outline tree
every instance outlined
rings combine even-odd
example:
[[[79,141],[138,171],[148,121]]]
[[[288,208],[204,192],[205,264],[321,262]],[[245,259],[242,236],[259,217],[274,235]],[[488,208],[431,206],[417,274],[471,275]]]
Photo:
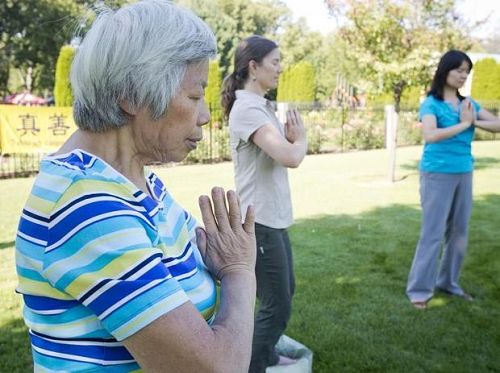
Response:
[[[500,30],[485,40],[481,40],[481,45],[486,53],[500,54]]]
[[[219,61],[221,71],[224,77],[231,70],[232,66],[232,61],[237,45],[243,39],[254,34],[275,38],[276,32],[289,13],[288,9],[279,0],[262,0],[258,2],[250,0],[179,0],[179,3],[193,10],[203,19],[207,22],[214,32],[217,38]]]
[[[291,66],[305,60],[312,62],[314,61],[315,53],[321,46],[323,41],[320,33],[310,31],[304,18],[302,17],[295,21],[288,20],[284,25],[281,33],[276,37],[279,44],[281,53],[281,61],[284,66]]]
[[[70,0],[25,0],[21,1],[5,0],[0,3],[0,58],[2,70],[0,77],[0,91],[4,94],[8,92],[8,84],[9,71],[14,68],[23,71],[25,85],[27,89],[34,89],[40,92],[45,89],[52,89],[54,84],[54,72],[57,55],[62,45],[70,41],[74,27],[74,21],[80,10],[79,5]]]
[[[315,94],[314,99],[318,98],[315,93],[320,93],[322,98],[329,95],[333,87],[327,85],[333,81],[332,76],[335,76],[335,71],[330,71],[323,68],[326,64],[335,54],[329,55],[330,51],[326,46],[326,40],[320,33],[310,31],[306,23],[304,18],[299,18],[297,22],[287,21],[277,39],[280,47],[281,55],[281,62],[284,69],[305,61],[312,65],[315,71],[321,71],[321,74],[314,74],[314,90]]]
[[[396,110],[399,112],[401,98],[404,90],[410,87],[421,87],[429,84],[436,59],[442,52],[453,48],[466,50],[472,45],[467,33],[467,27],[454,11],[454,0],[447,0],[325,0],[331,11],[344,16],[348,20],[340,30],[340,35],[346,44],[346,58],[356,64],[362,77],[368,84],[369,89],[373,92],[392,92]]]
[[[55,102],[56,106],[72,106],[73,102],[73,96],[71,87],[70,82],[70,74],[71,66],[74,56],[75,50],[71,45],[66,45],[61,48],[59,56],[56,65],[55,83],[54,90],[54,94]]]

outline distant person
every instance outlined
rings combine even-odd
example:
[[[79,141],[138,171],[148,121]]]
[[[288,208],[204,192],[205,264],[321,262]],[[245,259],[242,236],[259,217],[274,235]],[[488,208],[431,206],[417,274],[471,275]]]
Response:
[[[465,256],[468,242],[468,228],[472,205],[472,192],[473,158],[471,154],[471,145],[476,127],[492,132],[500,132],[500,119],[481,107],[474,99],[463,97],[458,91],[465,83],[473,65],[469,57],[461,51],[450,50],[441,57],[428,96],[421,104],[419,116],[421,121],[425,143],[420,166],[420,191],[422,211],[422,223],[420,237],[409,275],[406,291],[407,295],[414,306],[419,309],[425,309],[436,288],[469,301],[473,300],[473,296],[464,291],[459,283],[460,270]],[[438,269],[438,261],[444,239],[444,249]]]
[[[241,200],[241,207],[243,211],[250,205],[255,205],[255,220],[257,260],[256,266],[257,286],[257,296],[260,302],[255,324],[250,372],[264,372],[267,366],[293,363],[294,361],[278,354],[275,349],[275,345],[287,326],[291,313],[291,303],[295,286],[292,251],[287,229],[293,224],[292,207],[287,168],[298,167],[306,154],[307,144],[305,129],[298,111],[294,110],[287,112],[287,122],[283,125],[276,117],[272,103],[265,98],[266,92],[277,87],[279,76],[281,72],[280,53],[275,42],[259,36],[250,36],[238,45],[234,61],[234,70],[224,81],[222,97],[222,103],[225,115],[229,118],[230,141],[234,165],[236,190]]]
[[[16,263],[19,281],[17,291],[24,296],[24,321],[29,328],[35,372],[247,372],[250,360],[256,286],[255,277],[255,235],[252,209],[245,210],[244,225],[235,192],[214,188],[211,197],[201,196],[199,202],[205,229],[199,227],[193,216],[176,203],[158,176],[144,166],[152,163],[179,162],[202,140],[202,127],[211,119],[203,96],[208,77],[209,59],[216,54],[216,39],[208,26],[191,12],[168,1],[149,0],[134,3],[115,11],[103,7],[76,54],[71,71],[71,81],[74,94],[74,119],[79,128],[58,151],[42,160],[39,174],[21,216],[16,241]]]

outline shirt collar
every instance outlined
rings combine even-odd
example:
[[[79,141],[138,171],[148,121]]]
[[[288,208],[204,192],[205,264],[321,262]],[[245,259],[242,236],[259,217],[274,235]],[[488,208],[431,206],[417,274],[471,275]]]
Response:
[[[248,99],[260,104],[265,105],[269,102],[267,99],[257,94],[247,90],[236,90],[235,93],[237,99]]]

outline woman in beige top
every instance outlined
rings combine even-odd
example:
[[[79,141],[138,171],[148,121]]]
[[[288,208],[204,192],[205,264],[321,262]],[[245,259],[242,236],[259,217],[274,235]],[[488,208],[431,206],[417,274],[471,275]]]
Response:
[[[279,49],[275,42],[259,36],[251,36],[240,43],[236,51],[233,73],[225,79],[222,95],[222,102],[225,114],[229,121],[231,149],[234,164],[236,189],[241,201],[242,212],[252,204],[255,208],[255,227],[257,243],[257,256],[256,271],[259,308],[255,321],[250,372],[264,372],[267,366],[293,363],[293,360],[278,355],[274,348],[285,329],[291,313],[291,302],[295,286],[293,269],[292,252],[287,229],[293,222],[291,200],[287,169],[298,167],[306,154],[307,146],[306,134],[299,113],[295,110],[288,111],[286,124],[281,124],[275,114],[274,105],[264,97],[267,91],[276,88],[281,70]]]

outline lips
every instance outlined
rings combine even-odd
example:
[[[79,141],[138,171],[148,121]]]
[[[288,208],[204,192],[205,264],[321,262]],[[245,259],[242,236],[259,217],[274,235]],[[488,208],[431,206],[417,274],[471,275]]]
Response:
[[[202,140],[202,137],[198,138],[190,138],[186,139],[186,143],[191,150],[192,150],[196,149],[197,145],[198,142]]]

